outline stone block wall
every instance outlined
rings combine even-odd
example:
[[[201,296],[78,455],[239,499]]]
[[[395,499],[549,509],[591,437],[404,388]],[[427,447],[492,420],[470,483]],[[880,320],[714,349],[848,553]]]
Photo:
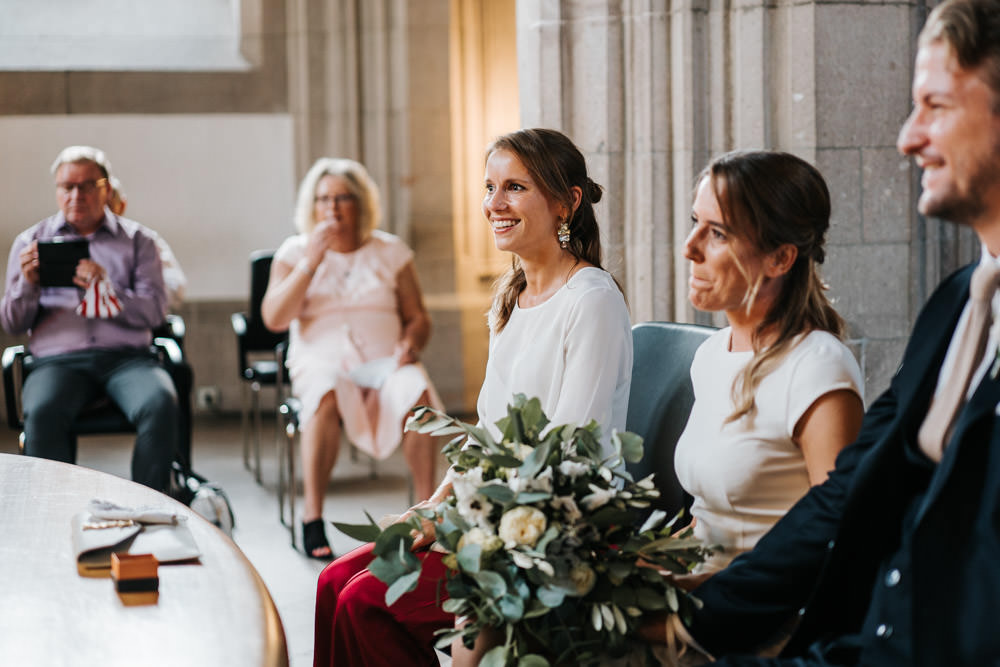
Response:
[[[584,149],[593,172],[610,190],[599,211],[611,267],[626,286],[634,321],[674,320],[724,324],[724,317],[694,311],[686,300],[688,267],[682,255],[695,176],[712,156],[733,149],[763,148],[790,151],[814,163],[826,176],[834,203],[824,274],[836,304],[849,323],[851,343],[863,367],[869,403],[888,385],[918,310],[936,284],[951,271],[976,257],[977,247],[970,233],[920,216],[915,209],[919,178],[915,166],[895,151],[896,135],[910,108],[909,93],[916,36],[931,2],[848,2],[772,0],[520,0],[518,10],[523,124],[548,125],[565,130]]]

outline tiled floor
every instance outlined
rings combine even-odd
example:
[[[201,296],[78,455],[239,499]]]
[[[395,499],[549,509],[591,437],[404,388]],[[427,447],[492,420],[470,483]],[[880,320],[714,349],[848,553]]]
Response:
[[[239,417],[199,417],[195,424],[193,456],[195,470],[223,487],[230,499],[236,516],[235,540],[262,576],[277,606],[286,634],[291,667],[306,667],[312,664],[313,616],[316,577],[324,565],[292,549],[287,529],[279,522],[276,492],[276,471],[273,423],[265,422],[262,444],[262,485],[258,485],[242,464],[242,437]],[[344,451],[338,462],[326,496],[324,511],[326,519],[364,524],[366,510],[376,519],[386,514],[402,512],[408,505],[407,467],[399,451],[378,466],[378,479],[370,480],[368,461],[361,456],[356,464]],[[128,478],[133,436],[96,436],[82,439],[79,448],[79,464]],[[341,554],[359,544],[328,525],[327,534],[336,553]],[[10,438],[0,438],[0,452],[16,452],[16,439],[9,430]]]

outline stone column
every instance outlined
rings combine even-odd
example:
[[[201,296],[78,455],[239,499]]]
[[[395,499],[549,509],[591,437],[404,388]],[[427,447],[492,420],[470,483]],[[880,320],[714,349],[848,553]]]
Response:
[[[362,161],[382,190],[383,229],[398,235],[416,252],[414,261],[436,330],[424,358],[446,404],[465,410],[461,368],[462,336],[452,334],[458,316],[446,304],[454,302],[454,250],[452,222],[449,84],[449,0],[287,0],[289,107],[294,119],[296,167],[299,179],[319,156],[347,157]]]
[[[866,375],[869,402],[886,386],[904,347],[913,319],[932,288],[949,271],[975,256],[976,244],[967,232],[920,218],[914,207],[919,185],[913,164],[897,154],[894,139],[910,107],[909,94],[916,35],[932,0],[913,0],[896,3],[771,0],[521,0],[518,5],[519,59],[524,124],[544,124],[564,130],[584,149],[595,178],[608,186],[607,202],[599,208],[611,268],[624,281],[634,320],[665,319],[724,323],[724,318],[693,312],[686,299],[687,266],[681,255],[687,232],[694,178],[711,156],[728,150],[756,148],[787,150],[815,163],[827,177],[833,202],[833,220],[823,272],[839,310],[849,322],[852,343]]]

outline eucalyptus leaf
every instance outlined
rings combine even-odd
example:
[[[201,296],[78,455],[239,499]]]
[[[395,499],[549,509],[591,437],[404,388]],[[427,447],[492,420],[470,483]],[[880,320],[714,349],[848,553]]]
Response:
[[[520,621],[524,613],[524,603],[522,599],[515,595],[506,594],[499,599],[499,608],[504,618],[508,622],[516,622]]]
[[[479,663],[479,667],[506,667],[508,648],[504,645],[500,645],[487,652],[481,659]]]
[[[481,427],[471,426],[466,429],[472,439],[484,446],[490,448],[496,448],[496,443],[492,436],[487,429]]]
[[[535,547],[535,551],[539,552],[541,556],[544,556],[548,544],[560,534],[560,529],[554,525],[550,525],[539,540]],[[520,501],[520,494],[519,496],[519,503]]]
[[[582,428],[577,428],[573,434],[577,441],[577,450],[582,454],[593,460],[599,460],[603,453],[600,441],[600,428],[596,421],[592,420],[588,425]]]
[[[458,564],[463,571],[470,574],[474,574],[480,571],[480,562],[482,551],[481,545],[477,544],[468,544],[461,549],[457,555]]]
[[[542,409],[540,400],[536,397],[526,401],[520,409],[520,414],[524,430],[530,439],[535,439],[542,430],[548,425],[549,421]]]
[[[517,667],[551,667],[550,662],[542,656],[537,654],[528,654],[518,659]]]
[[[373,559],[369,564],[368,569],[371,574],[387,585],[391,585],[401,577],[411,573],[411,569],[397,558],[380,556]]]
[[[649,588],[640,588],[636,591],[637,605],[642,609],[648,611],[660,610],[666,608],[667,604],[664,596]]]
[[[562,604],[566,596],[565,590],[549,586],[539,587],[536,593],[537,599],[543,604],[551,609],[558,607]]]
[[[439,417],[433,418],[418,423],[416,428],[410,430],[415,430],[420,433],[429,433],[437,435],[444,435],[440,433],[436,433],[438,430],[453,425],[453,420],[449,418]]]
[[[516,503],[522,505],[534,503],[550,499],[553,494],[549,492],[533,491],[527,491],[521,492],[516,496]]]
[[[611,438],[617,438],[621,445],[621,453],[626,462],[634,463],[641,460],[643,456],[643,441],[642,437],[634,433],[628,432],[620,432],[616,431]]]
[[[515,498],[514,491],[507,486],[500,484],[486,484],[478,488],[478,493],[501,504],[506,504],[512,502]]]
[[[456,614],[464,607],[466,603],[465,601],[452,598],[448,598],[442,602],[441,609],[447,613]]]
[[[419,570],[405,575],[395,580],[388,588],[385,595],[385,601],[387,606],[394,604],[400,597],[406,593],[416,589],[420,574]]]
[[[524,463],[520,465],[519,474],[523,477],[528,478],[533,477],[539,473],[545,465],[552,451],[553,444],[549,442],[542,442],[526,457]]]
[[[462,632],[457,630],[447,629],[435,641],[435,648],[443,650],[449,649],[454,640],[462,636]]]
[[[336,522],[332,522],[333,526],[346,535],[354,539],[364,542],[371,542],[375,541],[382,531],[377,525],[369,524],[351,524]]]
[[[473,577],[486,594],[495,599],[500,597],[507,593],[507,586],[503,577],[495,572],[486,570],[475,573]]]
[[[522,465],[522,461],[513,455],[500,453],[498,454],[494,454],[486,457],[487,460],[494,465],[501,468],[518,468]]]

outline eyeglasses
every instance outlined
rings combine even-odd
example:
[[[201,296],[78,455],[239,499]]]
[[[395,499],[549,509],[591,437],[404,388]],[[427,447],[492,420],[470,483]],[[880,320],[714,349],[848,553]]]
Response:
[[[105,178],[94,180],[89,180],[76,183],[56,183],[57,191],[60,195],[70,195],[74,189],[78,190],[81,195],[90,195],[99,187],[105,187],[109,181]]]
[[[345,205],[356,202],[357,197],[352,194],[339,194],[334,196],[328,195],[318,196],[314,197],[314,203],[326,206],[333,205]]]

